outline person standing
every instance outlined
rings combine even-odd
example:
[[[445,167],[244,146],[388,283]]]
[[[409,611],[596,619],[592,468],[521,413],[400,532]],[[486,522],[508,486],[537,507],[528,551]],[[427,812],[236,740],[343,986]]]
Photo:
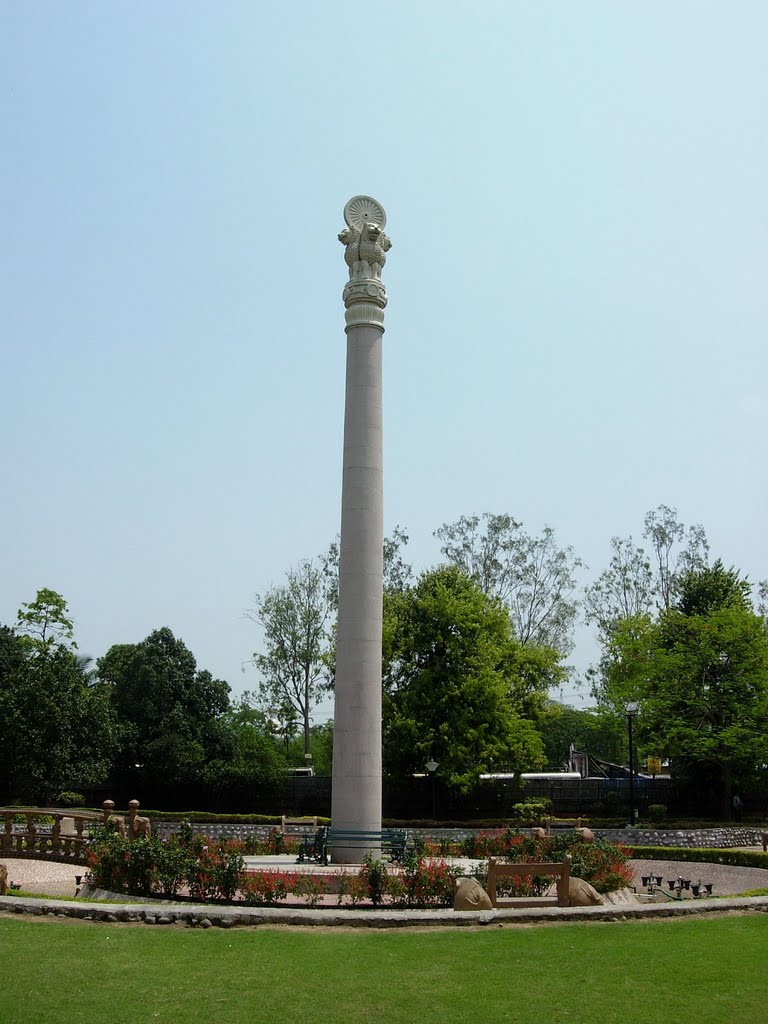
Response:
[[[734,822],[741,822],[742,806],[742,801],[738,793],[734,793],[732,800],[732,806],[733,812],[732,817]]]

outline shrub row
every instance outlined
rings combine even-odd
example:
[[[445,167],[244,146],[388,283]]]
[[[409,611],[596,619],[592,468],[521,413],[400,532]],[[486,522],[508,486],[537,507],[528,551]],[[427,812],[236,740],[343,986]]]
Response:
[[[88,852],[91,874],[95,886],[128,895],[159,895],[172,899],[186,886],[191,897],[202,900],[234,900],[237,894],[249,905],[273,905],[291,893],[314,908],[322,897],[332,891],[337,894],[337,903],[355,906],[365,900],[376,906],[385,901],[396,907],[450,906],[453,898],[453,879],[463,872],[442,861],[410,856],[400,870],[388,870],[383,862],[367,858],[357,875],[342,872],[323,874],[266,870],[250,872],[244,870],[246,844],[235,841],[214,841],[194,833],[189,823],[183,823],[179,833],[167,839],[140,837],[132,841],[109,829],[101,828],[94,832]]]
[[[699,848],[648,846],[629,846],[630,856],[638,859],[695,862],[720,863],[733,866],[754,867],[768,869],[768,853],[735,849]]]

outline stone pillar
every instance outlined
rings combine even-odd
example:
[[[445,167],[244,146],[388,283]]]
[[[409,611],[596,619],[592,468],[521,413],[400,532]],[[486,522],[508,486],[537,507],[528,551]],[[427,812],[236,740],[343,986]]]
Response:
[[[383,231],[387,218],[381,206],[368,196],[356,196],[345,205],[344,216],[347,226],[338,237],[345,245],[345,258],[350,275],[343,294],[346,311],[347,352],[339,579],[339,595],[335,689],[334,747],[332,791],[332,827],[370,832],[381,830],[381,658],[383,566],[382,360],[383,313],[387,300],[380,274],[391,242]],[[365,856],[366,848],[331,845],[331,856],[335,863],[357,863]],[[377,856],[380,848],[372,843],[367,851]]]

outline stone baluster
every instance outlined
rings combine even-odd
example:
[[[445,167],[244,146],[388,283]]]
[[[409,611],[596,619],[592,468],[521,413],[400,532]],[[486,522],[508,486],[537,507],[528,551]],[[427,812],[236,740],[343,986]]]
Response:
[[[74,842],[74,848],[75,856],[79,856],[82,852],[86,842],[84,835],[84,828],[86,819],[75,815],[74,820],[76,835]]]
[[[58,853],[61,843],[61,823],[63,815],[57,814],[54,817],[54,824],[52,830],[51,848],[54,853]]]
[[[11,812],[5,812],[4,815],[5,825],[3,834],[0,837],[0,849],[4,850],[8,850],[12,849],[13,815]]]
[[[103,824],[107,825],[110,816],[114,811],[115,803],[111,800],[105,800],[102,805]]]
[[[134,799],[134,800],[129,801],[129,815],[128,838],[132,840],[135,836],[135,820],[138,814],[140,805],[139,801]]]

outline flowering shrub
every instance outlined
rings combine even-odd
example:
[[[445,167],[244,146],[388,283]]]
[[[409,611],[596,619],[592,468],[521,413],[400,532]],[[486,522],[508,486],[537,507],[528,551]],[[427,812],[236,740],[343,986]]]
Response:
[[[182,834],[165,840],[141,836],[131,840],[107,828],[97,828],[92,832],[87,855],[91,872],[96,886],[131,895],[149,895],[156,891],[168,898],[174,897],[186,882],[193,897],[232,899],[240,886],[244,865],[241,845],[236,843],[219,843],[208,847],[204,838]]]
[[[413,908],[448,906],[452,904],[454,892],[454,878],[461,873],[461,869],[453,869],[443,860],[426,859],[410,856],[405,860],[401,874],[388,876],[387,892],[394,905]]]
[[[490,856],[503,857],[508,857],[513,860],[522,859],[517,856],[518,849],[523,847],[525,841],[528,837],[519,831],[507,828],[503,830],[495,830],[483,831],[466,837],[462,844],[462,856],[473,858],[485,858]]]
[[[572,875],[579,877],[590,883],[600,893],[612,892],[632,884],[633,872],[628,862],[630,855],[626,848],[612,844],[604,840],[596,840],[590,843],[577,840],[571,842],[565,851],[572,855]]]
[[[603,840],[586,843],[580,836],[566,832],[543,838],[536,838],[516,830],[507,829],[482,832],[467,838],[463,845],[463,855],[478,858],[493,856],[513,863],[561,861],[567,852],[572,858],[571,875],[587,880],[600,893],[610,892],[631,884],[632,872],[628,865],[629,853],[626,849]],[[524,876],[519,879],[503,879],[498,890],[508,895],[540,895],[553,881],[544,877]]]
[[[321,897],[330,891],[330,886],[327,880],[321,875],[313,873],[303,873],[297,875],[293,887],[293,891],[294,895],[306,901],[307,905],[313,909],[317,906]]]
[[[174,897],[181,889],[190,873],[194,870],[195,858],[190,852],[179,844],[170,840],[166,842],[155,840],[154,859],[154,870],[152,874],[152,880],[165,898],[169,899]]]
[[[368,887],[367,880],[360,874],[356,875],[340,872],[338,876],[337,903],[340,907],[346,898],[350,906],[355,907],[368,896]]]
[[[289,892],[293,890],[296,877],[294,873],[271,870],[264,870],[252,872],[246,872],[241,879],[240,885],[243,901],[249,905],[275,905],[278,901],[286,899]]]
[[[159,840],[142,836],[132,842],[108,828],[96,828],[92,833],[87,855],[92,876],[97,886],[131,895],[148,895],[152,890],[152,885],[156,875],[156,862],[162,845]]]
[[[459,857],[463,855],[463,844],[442,836],[439,840],[435,841],[427,839],[423,844],[422,855],[429,858]]]
[[[387,871],[384,862],[378,859],[374,859],[369,852],[365,857],[358,876],[363,880],[368,897],[374,906],[381,904],[386,889],[387,879]]]
[[[234,842],[219,842],[212,846],[204,846],[188,876],[189,891],[192,896],[199,899],[214,898],[229,900],[233,899],[243,880],[244,864],[242,853],[242,844]]]

